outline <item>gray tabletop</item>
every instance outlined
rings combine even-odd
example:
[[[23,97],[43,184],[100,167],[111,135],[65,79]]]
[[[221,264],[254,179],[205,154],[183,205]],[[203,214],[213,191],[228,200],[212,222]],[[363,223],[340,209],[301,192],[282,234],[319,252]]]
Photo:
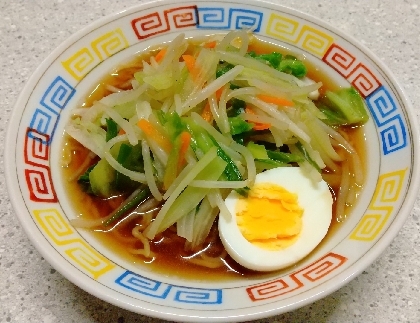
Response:
[[[160,320],[144,317],[118,308],[88,294],[67,280],[48,264],[32,245],[22,229],[11,206],[5,185],[3,161],[6,128],[15,100],[29,77],[48,54],[69,36],[100,17],[120,11],[142,1],[136,0],[114,1],[106,0],[85,1],[79,0],[66,1],[60,0],[1,0],[0,8],[0,120],[3,125],[0,130],[0,322],[164,322]],[[307,323],[338,322],[420,322],[420,246],[420,195],[413,210],[403,228],[393,242],[378,259],[359,276],[331,295],[299,310],[256,322],[303,322]],[[418,120],[420,111],[420,2],[416,0],[369,0],[320,0],[277,0],[282,4],[313,15],[351,35],[367,46],[389,67],[405,90],[415,109]]]

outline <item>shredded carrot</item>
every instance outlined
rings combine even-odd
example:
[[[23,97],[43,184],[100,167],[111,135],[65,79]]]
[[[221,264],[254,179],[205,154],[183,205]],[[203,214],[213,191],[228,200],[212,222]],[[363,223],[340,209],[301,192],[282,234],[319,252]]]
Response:
[[[215,48],[217,43],[216,41],[211,41],[206,43],[202,46],[205,48]]]
[[[207,103],[203,109],[201,115],[203,119],[210,123],[213,121],[213,116],[211,111],[209,102],[207,102]],[[218,101],[220,101],[221,96],[224,89],[224,87],[220,87],[215,93],[216,99]]]
[[[191,135],[189,132],[185,131],[183,131],[180,135],[181,144],[180,147],[179,154],[179,158],[177,168],[178,175],[184,166],[186,161],[185,156],[187,151],[190,144],[191,139]]]
[[[126,133],[124,129],[121,128],[118,133],[118,135],[122,135]]]
[[[294,106],[294,102],[289,100],[285,98],[278,97],[261,94],[260,94],[256,96],[261,100],[267,103],[270,103],[282,106]]]
[[[216,96],[218,102],[219,101],[221,96],[224,89],[224,87],[219,88],[216,92]]]
[[[213,118],[212,112],[211,111],[209,102],[208,101],[201,113],[201,117],[206,121],[210,123],[212,122]]]
[[[163,150],[169,154],[172,148],[172,145],[169,139],[163,134],[146,119],[140,119],[137,124],[141,130],[145,133],[146,136],[157,143]]]
[[[158,62],[158,63],[162,61],[162,60],[166,54],[167,49],[166,48],[162,48],[164,49],[161,49],[155,57],[156,62]]]
[[[197,80],[199,75],[199,70],[196,65],[196,60],[194,56],[190,55],[182,55],[182,57],[185,63],[187,68],[193,79],[193,80]]]
[[[257,131],[265,130],[269,129],[271,125],[267,123],[254,123],[253,129]]]
[[[271,125],[270,123],[263,123],[253,122],[254,124],[253,129],[258,131],[263,130],[269,129]],[[246,113],[251,114],[255,114],[251,107],[247,106],[246,105],[245,111]]]

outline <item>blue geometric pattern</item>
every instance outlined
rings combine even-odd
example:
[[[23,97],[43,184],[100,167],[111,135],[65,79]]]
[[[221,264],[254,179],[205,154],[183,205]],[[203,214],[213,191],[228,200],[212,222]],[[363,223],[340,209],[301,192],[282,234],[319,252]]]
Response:
[[[164,283],[144,277],[129,271],[127,271],[115,280],[118,285],[141,294],[158,298],[163,299],[171,298],[174,301],[182,303],[207,304],[222,304],[222,289],[210,289],[194,288],[172,285]]]
[[[263,13],[258,11],[235,8],[230,8],[228,9],[220,7],[220,8],[205,7],[203,8],[198,8],[199,22],[196,28],[217,29],[232,29],[253,28],[255,32],[259,32],[260,30],[263,17]]]
[[[35,137],[32,132],[28,132],[28,136],[33,139],[38,140],[42,140],[42,144],[49,145],[51,141],[57,125],[59,120],[59,115],[49,109],[42,107],[38,107],[32,117],[29,127],[35,130],[39,133],[48,135],[49,141],[45,143],[45,139],[40,139],[39,137]]]
[[[407,146],[407,135],[406,126],[404,122],[404,119],[399,112],[394,99],[389,91],[383,86],[382,86],[366,98],[367,105],[379,130],[382,143],[382,148],[384,155],[394,152]]]
[[[124,274],[117,278],[116,283],[124,287],[139,293],[146,295],[164,299],[166,298],[172,286],[163,283],[140,276],[128,271],[127,270]]]
[[[379,88],[367,98],[367,102],[372,113],[376,123],[378,126],[382,126],[393,113],[397,111],[397,107],[393,99],[388,91],[383,86]]]
[[[392,117],[394,118],[389,119],[385,126],[381,127],[380,130],[383,151],[385,155],[403,148],[407,146],[406,129],[403,120],[399,114]]]
[[[44,94],[41,100],[41,104],[46,107],[58,113],[66,106],[68,102],[75,93],[75,89],[68,84],[62,77],[58,76],[52,83]]]
[[[42,106],[36,109],[32,117],[29,127],[36,130],[39,133],[49,135],[49,142],[45,142],[44,144],[49,145],[52,139],[59,120],[59,116],[61,112],[66,106],[75,93],[75,89],[60,76],[57,76],[44,93],[40,102]],[[32,136],[30,131],[27,135],[34,139],[39,139]]]
[[[212,289],[214,290],[182,287],[176,287],[174,299],[176,301],[185,303],[208,304],[222,304],[222,289]]]

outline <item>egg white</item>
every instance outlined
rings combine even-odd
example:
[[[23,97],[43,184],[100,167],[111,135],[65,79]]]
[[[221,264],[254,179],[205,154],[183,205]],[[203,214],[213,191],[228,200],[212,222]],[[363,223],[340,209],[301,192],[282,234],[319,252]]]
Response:
[[[298,195],[298,203],[303,210],[302,219],[302,229],[296,242],[289,247],[276,251],[266,250],[251,243],[242,235],[236,222],[235,209],[240,195],[234,191],[229,194],[225,201],[226,206],[231,214],[225,214],[221,213],[219,216],[219,234],[222,242],[229,255],[237,262],[248,269],[259,271],[271,271],[281,269],[292,265],[308,255],[321,241],[325,236],[331,223],[332,213],[332,206],[333,200],[328,186],[325,181],[315,182],[308,178],[299,167],[278,167],[280,168],[271,169],[257,175],[255,183],[270,183],[278,185],[284,188],[290,192]]]

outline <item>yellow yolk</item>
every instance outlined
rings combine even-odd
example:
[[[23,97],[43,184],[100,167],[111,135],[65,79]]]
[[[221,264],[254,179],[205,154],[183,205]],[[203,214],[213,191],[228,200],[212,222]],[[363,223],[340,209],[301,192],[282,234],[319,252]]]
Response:
[[[257,174],[255,181],[246,199],[233,190],[225,199],[226,208],[229,213],[221,211],[218,220],[219,235],[226,250],[233,260],[246,268],[258,271],[270,271],[289,267],[305,257],[320,243],[327,233],[331,222],[332,214],[333,199],[328,184],[322,180],[318,182],[309,177],[306,172],[299,167],[278,167]]]
[[[260,183],[255,185],[250,191],[247,198],[241,198],[236,205],[236,214],[238,226],[243,236],[251,243],[262,248],[270,250],[279,250],[287,247],[293,244],[297,239],[302,229],[302,219],[303,209],[299,206],[296,195],[277,185],[270,183]]]

